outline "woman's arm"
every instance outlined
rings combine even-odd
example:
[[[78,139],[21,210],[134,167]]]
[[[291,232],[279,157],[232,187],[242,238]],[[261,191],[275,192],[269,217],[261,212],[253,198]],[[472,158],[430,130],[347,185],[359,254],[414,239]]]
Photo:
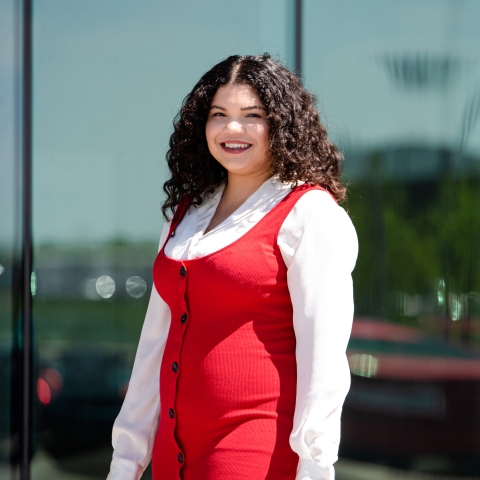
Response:
[[[159,377],[160,367],[170,324],[170,310],[166,303],[162,300],[153,286],[145,319],[126,396],[120,412],[114,423],[112,435],[112,442],[114,449],[110,470],[107,480],[138,480],[150,461],[157,426],[160,403],[159,398]],[[160,241],[160,249],[165,241],[171,224],[167,222],[164,226]]]
[[[351,331],[353,316],[353,291],[351,273],[355,265],[358,249],[356,233],[347,213],[334,202],[327,192],[312,191],[305,194],[297,203],[283,224],[279,234],[278,243],[288,268],[288,284],[293,306],[293,319],[296,338],[297,380],[297,397],[293,428],[290,439],[290,445],[300,458],[296,480],[334,480],[333,464],[337,459],[340,436],[340,419],[342,406],[350,385],[350,372],[345,352]]]

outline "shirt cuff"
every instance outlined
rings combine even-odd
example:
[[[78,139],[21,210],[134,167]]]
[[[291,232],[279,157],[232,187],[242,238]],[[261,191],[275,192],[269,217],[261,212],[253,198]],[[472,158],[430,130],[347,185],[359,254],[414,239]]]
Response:
[[[106,480],[139,480],[143,473],[144,469],[137,464],[131,461],[117,458],[113,458],[110,467],[110,472]]]
[[[296,480],[335,480],[335,474],[333,465],[325,466],[320,465],[312,461],[306,460],[299,460],[299,464],[298,464]]]

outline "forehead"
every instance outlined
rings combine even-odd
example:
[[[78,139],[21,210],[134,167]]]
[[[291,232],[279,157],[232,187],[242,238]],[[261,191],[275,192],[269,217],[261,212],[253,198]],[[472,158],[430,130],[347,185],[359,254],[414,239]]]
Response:
[[[212,104],[218,104],[224,106],[233,106],[237,105],[242,107],[254,105],[263,106],[256,92],[249,85],[241,84],[229,84],[218,88],[212,100]]]

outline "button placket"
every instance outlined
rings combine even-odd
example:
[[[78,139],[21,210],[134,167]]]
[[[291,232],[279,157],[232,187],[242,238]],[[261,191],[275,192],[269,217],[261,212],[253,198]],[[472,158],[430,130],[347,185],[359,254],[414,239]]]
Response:
[[[171,372],[173,384],[173,390],[170,404],[172,407],[168,409],[167,415],[171,420],[171,426],[177,446],[177,464],[181,470],[185,461],[185,457],[178,440],[176,436],[176,427],[178,416],[178,412],[176,409],[177,383],[180,375],[181,351],[183,342],[183,337],[186,329],[186,325],[189,318],[186,301],[187,279],[188,268],[181,262],[179,266],[177,265],[178,285],[180,297],[179,311],[177,314],[180,321],[175,328],[175,342],[176,346],[174,356],[171,360]]]
[[[181,292],[183,289],[183,294],[185,294],[186,287],[185,278],[187,274],[186,266],[182,264],[179,269],[179,274],[181,278]],[[179,365],[178,361],[174,361],[171,366],[173,373],[177,373],[179,369]],[[180,350],[183,339],[183,330],[178,332]],[[181,315],[181,323],[184,324],[186,323],[186,314]],[[180,352],[178,350],[177,355],[179,356]],[[176,386],[175,387],[175,396],[176,394]],[[175,384],[176,385],[176,381]]]

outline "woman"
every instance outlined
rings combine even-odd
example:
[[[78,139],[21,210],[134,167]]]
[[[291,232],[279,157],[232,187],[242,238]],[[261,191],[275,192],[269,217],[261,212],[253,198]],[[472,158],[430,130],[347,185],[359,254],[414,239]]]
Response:
[[[161,236],[159,251],[153,267],[154,284],[126,398],[113,430],[114,453],[108,480],[138,480],[151,459],[154,480],[265,480],[332,480],[339,445],[341,408],[351,380],[345,353],[351,328],[353,305],[351,273],[357,257],[357,236],[346,212],[335,202],[346,199],[340,176],[341,155],[328,138],[316,111],[314,97],[304,90],[299,79],[266,54],[262,56],[230,56],[205,74],[186,98],[175,122],[167,158],[172,177],[164,185],[167,198],[162,208],[167,221]]]

